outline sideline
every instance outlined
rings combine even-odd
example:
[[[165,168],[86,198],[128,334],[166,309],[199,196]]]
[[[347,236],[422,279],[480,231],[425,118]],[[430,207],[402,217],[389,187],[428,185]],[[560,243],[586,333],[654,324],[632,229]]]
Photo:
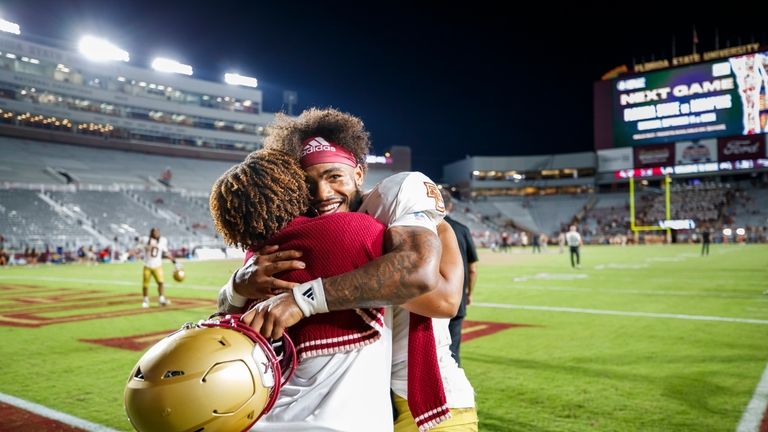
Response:
[[[76,428],[91,432],[118,432],[117,430],[82,419],[38,404],[3,393],[0,393],[0,402],[5,403],[43,417],[57,421]]]

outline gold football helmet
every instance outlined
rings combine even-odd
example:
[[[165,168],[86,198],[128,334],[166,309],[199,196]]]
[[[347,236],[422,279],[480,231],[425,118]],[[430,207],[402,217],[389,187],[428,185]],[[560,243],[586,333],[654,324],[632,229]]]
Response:
[[[133,369],[125,389],[124,400],[126,412],[133,426],[139,431],[241,431],[249,429],[259,418],[270,410],[276,399],[282,383],[290,378],[286,372],[295,370],[296,361],[292,343],[286,336],[275,347],[282,345],[282,363],[268,341],[240,321],[238,315],[226,317],[218,321],[210,320],[195,324],[187,323],[178,331],[166,337],[148,350]]]

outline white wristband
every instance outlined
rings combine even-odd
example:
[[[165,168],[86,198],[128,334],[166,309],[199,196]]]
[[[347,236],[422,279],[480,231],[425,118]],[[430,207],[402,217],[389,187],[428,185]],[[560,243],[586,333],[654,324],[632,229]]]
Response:
[[[329,311],[327,305],[321,277],[297,286],[292,289],[294,299],[304,315],[306,317],[319,313],[324,313]]]
[[[225,290],[227,298],[230,304],[236,307],[241,307],[245,305],[249,299],[237,293],[234,289],[234,281],[236,276],[239,271],[250,266],[256,266],[256,262],[258,255],[254,254],[241,268],[236,270],[231,277],[225,286]]]
[[[239,307],[243,307],[249,299],[243,296],[236,293],[233,286],[235,277],[237,273],[238,269],[233,274],[224,287],[227,300],[232,306]]]

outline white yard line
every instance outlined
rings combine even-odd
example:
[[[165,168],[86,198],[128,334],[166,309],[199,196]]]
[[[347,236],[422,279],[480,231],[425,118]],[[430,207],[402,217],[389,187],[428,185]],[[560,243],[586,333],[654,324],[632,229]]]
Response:
[[[492,308],[545,311],[550,312],[576,313],[600,315],[629,316],[652,318],[673,319],[704,321],[714,321],[768,325],[768,320],[744,318],[725,317],[662,313],[642,312],[622,311],[580,308],[526,305],[520,305],[493,303],[486,303],[472,302],[473,306]]]
[[[13,280],[32,281],[36,280],[45,281],[54,281],[86,283],[96,284],[115,285],[132,286],[141,287],[141,280],[138,278],[136,282],[110,279],[109,280],[59,277],[18,275],[20,276],[6,275],[0,275],[0,280],[9,279]],[[183,283],[170,283],[166,282],[165,286],[170,288],[203,290],[212,291],[218,291],[221,287],[217,287],[206,285],[198,285]]]
[[[509,289],[522,290],[562,291],[575,292],[598,292],[622,294],[631,294],[657,296],[688,297],[705,297],[728,298],[763,299],[758,295],[760,291],[755,291],[755,294],[743,293],[745,294],[733,293],[722,293],[703,291],[677,291],[641,289],[591,288],[586,287],[548,286],[521,284],[509,286]]]
[[[105,426],[94,423],[88,421],[26,400],[2,393],[0,393],[0,401],[47,418],[55,420],[68,425],[74,427],[88,431],[97,432],[117,432],[116,430]]]
[[[768,406],[768,366],[767,364],[761,379],[756,388],[752,398],[744,412],[740,421],[736,429],[737,432],[759,432],[759,430]]]

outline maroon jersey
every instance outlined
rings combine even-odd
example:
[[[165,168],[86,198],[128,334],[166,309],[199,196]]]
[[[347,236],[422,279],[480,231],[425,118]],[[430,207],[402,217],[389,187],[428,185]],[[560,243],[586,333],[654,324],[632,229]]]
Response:
[[[306,263],[306,268],[279,273],[274,276],[280,279],[301,283],[320,277],[325,278],[349,272],[382,255],[385,226],[370,216],[361,213],[343,212],[313,218],[297,217],[266,243],[280,246],[280,250],[299,250],[303,253],[300,259]],[[287,331],[294,341],[299,359],[348,351],[365,346],[377,340],[381,336],[378,330],[383,324],[383,310],[379,308],[337,311],[319,314],[303,319]],[[246,257],[246,262],[254,252],[249,251]]]

